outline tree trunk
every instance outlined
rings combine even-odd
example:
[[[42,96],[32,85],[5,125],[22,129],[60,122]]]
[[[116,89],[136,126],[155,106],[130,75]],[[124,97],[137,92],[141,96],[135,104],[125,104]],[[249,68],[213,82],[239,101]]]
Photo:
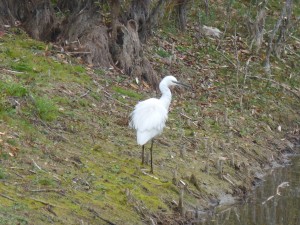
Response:
[[[19,25],[20,22],[24,22],[25,21],[28,14],[28,3],[23,1],[15,0],[4,0],[0,1],[0,26],[7,25],[16,26],[14,25]]]
[[[29,34],[31,36],[36,39],[47,41],[51,41],[53,29],[54,28],[55,16],[54,11],[51,5],[50,0],[31,0],[33,1],[27,3],[28,8],[27,17],[23,24],[23,25],[25,29]]]
[[[260,49],[263,42],[264,31],[266,15],[266,6],[268,2],[268,0],[262,0],[264,1],[260,2],[257,4],[258,10],[256,17],[254,21],[249,17],[248,19],[247,17],[247,22],[248,30],[250,34],[252,40],[251,41],[250,47],[251,51],[253,49],[257,54]]]
[[[131,4],[131,7],[129,11],[128,19],[132,19],[136,21],[138,25],[138,29],[139,39],[144,43],[146,42],[147,36],[149,32],[147,30],[146,23],[149,17],[150,13],[150,5],[151,1],[149,0],[142,1],[138,0],[133,0]]]
[[[186,29],[186,23],[187,25],[186,16],[186,11],[188,0],[179,0],[177,1],[177,5],[176,7],[178,19],[177,18],[178,24],[178,26],[181,31],[185,31]]]
[[[0,26],[1,29],[3,25],[8,25],[13,24],[14,18],[14,17],[11,12],[9,7],[8,6],[8,2],[6,1],[0,1],[0,24],[1,28]]]
[[[6,24],[14,26],[15,25],[21,25],[33,38],[43,40],[50,40],[52,35],[51,36],[53,25],[55,20],[54,16],[54,12],[51,5],[50,0],[34,0],[30,1],[12,0],[2,0],[0,3],[0,13],[1,11],[0,20],[0,24]]]
[[[163,17],[163,13],[167,4],[172,0],[157,0],[153,6],[151,0],[140,1],[136,0],[129,1],[113,0],[109,1],[101,0],[96,1],[92,0],[57,0],[57,2],[50,0],[2,0],[0,3],[0,28],[5,29],[3,25],[8,24],[12,26],[16,24],[21,25],[32,38],[48,41],[56,41],[67,52],[73,52],[73,56],[77,54],[87,63],[92,66],[99,67],[118,67],[128,75],[142,79],[146,79],[149,83],[155,87],[158,83],[157,76],[150,63],[144,54],[141,42],[145,43],[147,39],[151,34],[152,29],[158,25],[159,19]],[[107,13],[110,8],[110,20],[107,20]],[[125,12],[121,12],[121,8],[129,7]],[[60,13],[61,17],[56,17],[56,13]]]

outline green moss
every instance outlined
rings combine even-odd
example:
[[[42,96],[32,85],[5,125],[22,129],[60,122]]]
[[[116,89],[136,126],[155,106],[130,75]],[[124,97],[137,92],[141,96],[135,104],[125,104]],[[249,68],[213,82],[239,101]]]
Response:
[[[51,186],[53,184],[53,180],[44,178],[45,179],[40,179],[38,182],[39,184],[47,186]]]
[[[114,86],[112,89],[117,93],[136,99],[141,99],[142,95],[138,93],[131,90],[128,90],[118,86]]]

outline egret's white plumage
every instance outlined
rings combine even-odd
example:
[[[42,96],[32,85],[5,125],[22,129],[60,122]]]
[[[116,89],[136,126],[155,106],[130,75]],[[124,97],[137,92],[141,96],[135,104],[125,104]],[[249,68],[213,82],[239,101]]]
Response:
[[[165,128],[165,123],[168,117],[168,111],[172,96],[171,92],[169,88],[171,86],[177,85],[179,84],[184,85],[178,81],[174,76],[166,76],[160,83],[159,88],[162,94],[162,95],[159,99],[155,98],[151,98],[140,102],[135,106],[134,110],[131,114],[131,120],[129,126],[136,129],[137,135],[137,143],[143,146],[143,150],[142,157],[144,163],[144,146],[149,140],[153,140],[154,137],[162,133],[164,126]],[[151,150],[151,172],[153,172],[152,163],[152,147],[153,143],[152,141]]]
[[[166,121],[168,117],[168,109],[161,103],[160,99],[151,98],[141,102],[139,102],[136,106],[132,114],[132,119],[130,124],[137,132],[137,142],[139,145],[143,145],[156,136],[162,132]]]

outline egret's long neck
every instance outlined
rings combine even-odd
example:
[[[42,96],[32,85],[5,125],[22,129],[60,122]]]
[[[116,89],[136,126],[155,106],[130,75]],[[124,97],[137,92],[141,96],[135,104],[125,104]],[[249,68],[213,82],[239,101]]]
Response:
[[[172,95],[170,89],[165,85],[160,85],[160,87],[159,87],[162,94],[162,97],[161,95],[160,100],[166,108],[167,109],[168,109],[171,101]]]

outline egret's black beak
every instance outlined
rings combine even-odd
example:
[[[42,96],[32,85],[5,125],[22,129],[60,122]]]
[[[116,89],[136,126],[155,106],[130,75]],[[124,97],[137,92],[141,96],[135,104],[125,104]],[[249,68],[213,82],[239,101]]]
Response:
[[[182,83],[177,81],[174,81],[172,82],[178,85],[185,86],[183,87],[190,88],[191,90],[192,87],[190,85]]]

